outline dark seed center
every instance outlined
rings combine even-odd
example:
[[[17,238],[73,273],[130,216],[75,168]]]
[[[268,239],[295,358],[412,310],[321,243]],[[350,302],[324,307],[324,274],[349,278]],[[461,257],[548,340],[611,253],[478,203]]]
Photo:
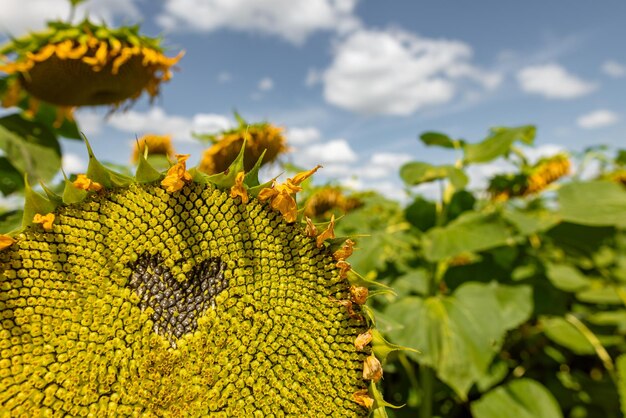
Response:
[[[175,340],[186,334],[194,331],[197,327],[197,319],[210,307],[215,308],[215,297],[227,287],[228,283],[223,274],[224,264],[219,258],[210,258],[195,266],[186,276],[186,281],[180,282],[175,279],[168,268],[163,265],[163,259],[157,255],[142,254],[136,262],[130,265],[133,271],[127,286],[133,290],[140,298],[139,307],[142,311],[149,307],[153,309],[152,319],[154,332],[167,338],[172,347],[176,347]]]

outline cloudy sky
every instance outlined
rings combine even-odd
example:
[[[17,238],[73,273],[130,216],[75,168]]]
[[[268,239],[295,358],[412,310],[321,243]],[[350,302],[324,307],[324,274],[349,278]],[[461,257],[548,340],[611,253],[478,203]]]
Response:
[[[141,21],[145,34],[163,34],[172,55],[183,48],[186,52],[179,70],[152,107],[142,100],[129,111],[104,118],[105,111],[79,111],[79,122],[99,155],[116,162],[127,163],[134,136],[146,133],[172,133],[179,151],[199,156],[202,147],[191,139],[190,131],[210,131],[231,126],[235,108],[249,121],[267,120],[285,127],[294,152],[286,159],[304,167],[322,163],[319,179],[331,179],[357,187],[373,187],[398,198],[404,193],[396,171],[403,162],[417,159],[435,163],[450,163],[453,154],[423,147],[417,140],[418,133],[435,129],[471,141],[482,139],[490,126],[532,124],[538,125],[537,142],[547,153],[564,147],[576,151],[590,145],[605,144],[615,147],[626,145],[626,50],[622,47],[626,34],[626,1],[608,0],[599,3],[577,0],[506,2],[494,0],[458,1],[360,0],[91,0],[85,5],[91,15],[115,24]],[[17,35],[30,28],[40,28],[44,20],[53,16],[66,17],[69,11],[65,0],[1,0],[0,31]],[[66,167],[75,172],[84,169],[85,153],[79,144],[65,141]]]

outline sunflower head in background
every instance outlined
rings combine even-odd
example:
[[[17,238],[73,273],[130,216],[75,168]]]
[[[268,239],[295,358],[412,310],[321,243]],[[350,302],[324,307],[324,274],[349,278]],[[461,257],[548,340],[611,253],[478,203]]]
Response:
[[[194,135],[199,139],[211,142],[213,145],[205,150],[198,168],[201,172],[208,174],[214,174],[222,172],[227,169],[237,156],[245,141],[244,166],[246,171],[251,170],[255,163],[260,160],[262,165],[275,161],[277,157],[288,151],[285,137],[283,133],[283,128],[264,122],[253,124],[249,124],[237,114],[234,114],[239,124],[237,128],[222,132],[216,135]]]
[[[505,201],[512,197],[527,196],[539,193],[547,188],[551,184],[570,173],[571,167],[571,163],[568,155],[562,153],[549,157],[543,158],[531,166],[525,169],[520,174],[508,174],[496,175],[491,179],[487,189],[493,201]]]
[[[161,83],[171,79],[172,68],[181,58],[182,52],[173,58],[165,56],[159,40],[140,35],[138,26],[128,26],[115,29],[86,20],[76,24],[58,21],[48,22],[46,30],[14,39],[0,49],[0,71],[7,74],[0,85],[0,96],[4,107],[17,105],[23,100],[28,100],[31,112],[36,112],[39,100],[57,106],[61,116],[70,116],[73,108],[83,106],[110,105],[116,108],[127,102],[137,100],[144,91],[152,98],[158,95]]]
[[[376,329],[366,304],[369,283],[352,272],[347,259],[354,249],[352,240],[334,238],[334,219],[326,225],[314,225],[307,217],[303,223],[298,216],[294,198],[302,183],[320,167],[298,174],[283,183],[273,181],[261,185],[256,176],[261,160],[248,172],[243,169],[243,148],[225,173],[209,176],[186,166],[187,155],[176,155],[177,161],[164,173],[155,170],[141,152],[135,177],[124,176],[101,165],[90,150],[89,170],[72,182],[66,180],[64,195],[44,197],[27,187],[22,230],[0,237],[0,410],[12,416],[156,416],[215,417],[300,416],[385,417],[385,404],[375,383],[382,378],[381,360],[396,347],[387,343]]]
[[[172,142],[172,137],[169,135],[163,135],[147,134],[139,138],[138,138],[133,149],[132,160],[133,163],[138,163],[140,159],[140,155],[144,155],[147,148],[151,156],[163,156],[167,158],[173,158],[175,155],[175,151]]]
[[[359,207],[363,204],[359,198],[354,196],[348,196],[340,187],[334,186],[325,186],[315,190],[305,203],[304,215],[314,219],[330,219],[332,214],[339,215],[345,214]]]

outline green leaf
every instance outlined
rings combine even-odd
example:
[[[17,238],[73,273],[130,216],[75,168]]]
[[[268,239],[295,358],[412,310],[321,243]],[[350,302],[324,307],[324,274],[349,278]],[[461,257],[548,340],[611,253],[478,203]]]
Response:
[[[558,194],[562,218],[567,221],[584,225],[599,226],[609,226],[626,227],[626,193],[622,185],[606,181],[591,181],[587,182],[573,182],[565,185],[559,189]]]
[[[419,350],[421,354],[411,356],[421,364],[427,365],[435,369],[438,377],[455,391],[458,396],[465,400],[470,387],[485,374],[494,357],[500,350],[506,331],[517,326],[528,318],[532,310],[531,289],[527,286],[510,287],[496,284],[468,283],[462,285],[450,296],[436,296],[427,298],[415,297],[408,297],[391,304],[385,312],[390,318],[404,324],[404,328],[390,332],[390,339],[396,343]]]
[[[17,170],[23,173],[27,174],[32,181],[49,180],[61,169],[61,152],[58,139],[48,127],[35,121],[29,120],[17,114],[13,114],[0,118],[0,147],[4,152],[5,156]]]
[[[542,318],[540,322],[545,334],[549,339],[579,355],[587,355],[594,354],[594,349],[590,342],[571,324],[561,317],[548,317],[546,318]]]
[[[501,418],[505,417],[526,418],[563,418],[559,405],[552,394],[542,385],[538,382],[531,379],[523,378],[514,380],[489,392],[478,400],[471,404],[471,411],[474,418]]]
[[[88,168],[86,174],[89,179],[100,184],[105,188],[120,187],[126,186],[132,183],[133,179],[130,177],[113,171],[106,167],[96,159],[95,155],[86,137],[85,139],[85,143],[87,147],[89,158]]]
[[[462,170],[450,165],[434,166],[430,164],[422,162],[410,162],[402,166],[400,170],[400,176],[406,184],[411,186],[442,179],[449,179],[451,183],[457,190],[462,189],[467,185],[468,179],[466,175]]]
[[[418,195],[413,202],[405,208],[405,216],[407,221],[412,225],[421,231],[426,231],[436,225],[436,204]]]
[[[432,261],[437,261],[466,252],[477,252],[504,245],[510,242],[512,238],[508,225],[496,214],[487,214],[475,212],[466,212],[445,227],[432,228],[424,235],[424,251],[426,258]]]
[[[426,132],[420,135],[420,139],[425,145],[430,146],[437,146],[447,148],[456,148],[462,145],[462,141],[458,140],[453,140],[448,136],[442,133],[436,132]]]
[[[36,192],[31,188],[27,178],[25,178],[25,186],[24,191],[25,199],[23,216],[22,221],[22,227],[32,225],[33,219],[36,214],[44,215],[54,211],[56,205],[40,194]]]
[[[236,158],[224,172],[212,175],[208,177],[208,180],[219,187],[224,188],[230,188],[235,184],[235,180],[238,173],[244,171],[244,153],[246,146],[246,141],[244,138],[243,144]]]
[[[23,175],[14,167],[6,157],[0,155],[0,191],[4,196],[8,196],[8,195],[17,191],[23,189],[24,185]]]
[[[619,149],[615,161],[616,164],[621,165],[626,165],[626,149]]]
[[[545,231],[557,225],[560,221],[560,216],[552,211],[542,210],[524,211],[516,208],[508,207],[503,212],[503,217],[508,221],[524,236],[530,235]]]
[[[139,153],[137,167],[135,175],[136,180],[141,183],[149,183],[153,182],[157,180],[161,177],[161,173],[153,167],[151,163],[146,159],[145,153]]]
[[[5,212],[0,214],[0,233],[5,234],[17,230],[21,227],[23,216],[23,210],[12,210],[14,211]]]
[[[535,127],[530,125],[520,126],[521,127],[509,128],[499,127],[491,129],[491,135],[481,142],[473,144],[464,144],[464,161],[467,163],[483,163],[491,161],[510,152],[511,148],[515,141],[520,141],[530,145],[533,143],[536,131]]]
[[[591,281],[576,268],[567,264],[548,264],[546,270],[546,275],[553,285],[559,289],[568,292],[575,292],[590,287]]]

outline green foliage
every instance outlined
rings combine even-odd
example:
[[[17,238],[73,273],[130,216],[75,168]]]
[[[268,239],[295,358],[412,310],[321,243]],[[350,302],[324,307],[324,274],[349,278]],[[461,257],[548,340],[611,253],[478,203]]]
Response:
[[[550,178],[530,196],[512,191],[498,195],[494,190],[467,190],[467,166],[506,157],[518,170],[499,177],[509,179],[522,178],[528,188],[530,164],[516,143],[532,145],[536,129],[530,125],[512,128],[495,128],[484,140],[473,143],[452,139],[443,133],[427,132],[419,137],[424,145],[463,151],[458,161],[436,166],[418,160],[403,165],[399,174],[409,188],[427,182],[440,182],[442,198],[435,202],[418,195],[403,209],[369,202],[343,218],[342,223],[354,226],[353,233],[365,226],[364,236],[358,236],[353,265],[356,270],[393,288],[397,294],[372,303],[379,328],[393,342],[418,351],[389,356],[383,388],[387,400],[407,406],[387,413],[396,417],[496,418],[509,417],[621,417],[619,390],[625,410],[626,337],[626,188],[603,174],[624,165],[624,150],[611,160],[606,149],[595,149],[583,155],[584,165],[599,160],[602,172],[593,180]],[[505,192],[516,182],[502,182],[496,191]]]

